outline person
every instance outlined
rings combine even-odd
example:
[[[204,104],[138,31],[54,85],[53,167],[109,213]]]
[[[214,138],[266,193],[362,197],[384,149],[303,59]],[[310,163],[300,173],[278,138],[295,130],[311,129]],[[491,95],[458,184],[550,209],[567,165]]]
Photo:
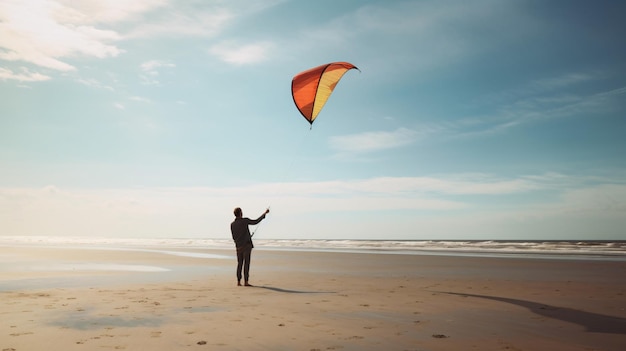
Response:
[[[269,208],[258,218],[254,220],[243,216],[242,209],[238,207],[234,209],[235,220],[231,224],[231,232],[236,248],[238,264],[236,274],[237,276],[238,286],[241,286],[242,270],[243,268],[243,275],[245,286],[253,286],[249,284],[249,275],[251,252],[254,246],[252,240],[252,236],[249,230],[249,225],[255,225],[261,222],[269,212]]]

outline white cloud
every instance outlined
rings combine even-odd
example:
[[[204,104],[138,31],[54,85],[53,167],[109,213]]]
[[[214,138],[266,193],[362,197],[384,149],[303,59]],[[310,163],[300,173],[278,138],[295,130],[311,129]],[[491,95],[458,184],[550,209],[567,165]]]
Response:
[[[228,63],[239,65],[251,64],[263,61],[268,58],[268,53],[271,49],[273,45],[269,42],[260,42],[240,45],[233,42],[222,42],[222,43],[214,45],[209,49],[209,53],[217,57],[221,60]]]
[[[510,194],[529,191],[540,188],[541,184],[524,178],[512,179],[500,179],[495,177],[475,175],[473,176],[459,176],[452,178],[414,177],[387,177],[371,179],[361,183],[360,188],[364,190],[368,189],[373,192],[398,193],[433,193],[459,195],[497,195]]]
[[[70,71],[76,68],[63,59],[79,55],[90,56],[99,58],[112,57],[119,55],[122,51],[111,43],[121,38],[115,31],[95,28],[93,25],[81,22],[76,15],[69,16],[70,10],[65,5],[52,1],[5,1],[0,4],[0,30],[3,34],[0,38],[0,59],[10,61],[19,61],[28,62],[38,66],[60,71]]]
[[[131,20],[138,17],[142,14],[156,9],[165,7],[169,2],[168,0],[137,0],[130,2],[126,0],[109,0],[105,1],[97,0],[83,0],[79,1],[67,0],[56,0],[58,10],[54,15],[59,21],[78,24],[95,23],[112,23]],[[48,2],[53,3],[53,1]]]
[[[116,45],[119,41],[130,38],[130,34],[121,34],[119,29],[113,29],[116,24],[124,22],[124,26],[117,27],[129,30],[142,23],[143,16],[168,5],[169,0],[140,0],[136,1],[112,0],[107,1],[91,0],[72,1],[66,0],[10,0],[0,2],[0,60],[30,63],[40,68],[45,68],[63,72],[72,71],[77,68],[69,61],[75,57],[106,58],[116,57],[124,51]],[[196,12],[188,8],[193,17],[193,21],[180,20],[188,28],[203,27],[207,14],[202,11]],[[160,30],[176,33],[176,27],[159,24]],[[224,22],[211,20],[212,26],[219,26]],[[162,14],[174,16],[175,11],[163,11]],[[12,79],[25,79],[24,75]],[[159,34],[154,32],[144,34]]]
[[[145,62],[140,65],[140,69],[145,72],[150,73],[155,72],[158,68],[167,67],[172,68],[177,66],[174,64],[158,60],[151,60]]]
[[[260,185],[241,188],[163,188],[129,189],[62,189],[52,186],[38,189],[28,188],[12,189],[0,188],[0,225],[4,235],[48,235],[167,236],[174,237],[178,235],[188,236],[192,233],[214,236],[225,231],[232,216],[232,209],[237,206],[245,208],[247,212],[259,211],[270,205],[284,215],[324,213],[336,211],[366,211],[408,209],[448,210],[463,208],[463,203],[443,199],[389,195],[373,196],[358,193],[340,194],[329,199],[324,195],[307,192],[278,195],[272,191],[273,186]],[[298,189],[306,188],[308,184],[301,184]]]
[[[626,213],[626,186],[619,184],[602,184],[596,186],[577,189],[572,189],[565,192],[562,197],[564,201],[568,206],[564,209],[569,212],[579,212],[583,213],[600,212],[605,214],[618,213]]]
[[[189,36],[213,37],[235,19],[273,6],[283,1],[208,2],[192,1],[181,4],[167,0],[139,0],[130,2],[123,0],[102,1],[98,0],[5,0],[0,3],[0,60],[33,64],[36,68],[64,72],[77,70],[75,60],[82,57],[99,59],[116,57],[124,52],[119,45],[120,41],[140,38]],[[225,44],[216,46],[211,50],[226,62],[238,64],[254,63],[264,59],[270,46],[266,43],[257,43],[237,47]],[[3,71],[1,79],[25,81],[37,81],[50,76],[38,73],[20,74]],[[159,84],[157,79],[145,79],[147,84]]]
[[[144,62],[140,66],[140,70],[143,72],[140,76],[143,84],[150,85],[160,85],[159,77],[161,68],[175,68],[176,66],[175,64],[163,61],[157,60],[152,60]]]
[[[342,153],[358,153],[373,152],[383,150],[396,148],[408,145],[412,143],[416,140],[418,134],[414,131],[406,128],[400,128],[391,132],[386,131],[368,132],[358,134],[339,136],[335,136],[330,139],[330,144],[332,148]]]
[[[149,103],[153,101],[152,100],[148,98],[137,96],[131,96],[129,99],[133,101],[145,103]]]
[[[573,229],[569,223],[585,224],[583,220],[606,221],[606,228],[612,228],[626,219],[626,184],[611,182],[593,184],[592,178],[580,178],[554,174],[521,177],[509,179],[477,174],[434,177],[377,178],[360,180],[304,183],[260,184],[243,187],[209,187],[118,189],[68,189],[51,186],[40,188],[0,188],[0,225],[4,235],[69,235],[169,237],[214,237],[227,236],[233,208],[240,205],[250,217],[257,215],[269,204],[272,210],[269,227],[273,236],[299,238],[303,217],[315,222],[315,231],[303,231],[310,237],[326,237],[335,235],[377,238],[393,233],[396,238],[401,235],[415,239],[415,235],[405,231],[412,226],[419,227],[420,238],[440,232],[450,237],[491,234],[502,237],[502,230],[513,230],[513,235],[528,237],[524,230],[559,236],[552,231],[561,228]],[[509,199],[508,195],[522,193],[540,194],[533,200],[509,204],[500,208],[478,202],[473,195],[495,196],[499,199]],[[561,195],[544,200],[541,191],[556,192]],[[576,229],[577,235],[593,228],[584,225]],[[341,224],[336,222],[341,213]]]
[[[221,33],[223,29],[239,18],[243,18],[277,5],[286,0],[246,0],[214,1],[192,0],[183,2],[177,1],[169,1],[156,13],[151,16],[150,21],[144,21],[139,23],[126,34],[124,38],[167,37],[175,37],[179,36],[212,38]],[[154,4],[153,8],[157,8],[159,4]],[[122,4],[123,9],[124,0],[119,0]]]
[[[213,9],[178,11],[173,9],[167,10],[157,21],[143,22],[140,23],[126,34],[125,38],[132,39],[154,37],[175,37],[180,36],[203,37],[213,37],[221,32],[222,29],[232,21],[235,16],[231,11],[221,8],[213,8]]]
[[[14,72],[8,69],[0,67],[0,80],[14,80],[22,82],[32,82],[49,80],[51,77],[35,72],[31,72],[26,68],[22,68],[21,72]]]
[[[77,82],[86,86],[88,86],[94,88],[103,89],[111,91],[112,91],[116,90],[111,86],[106,85],[99,81],[94,79],[85,79],[79,78],[81,79],[77,79]]]
[[[512,179],[506,179],[484,174],[460,174],[460,175],[441,177],[381,177],[359,180],[272,184],[260,185],[238,189],[243,193],[266,196],[270,194],[282,196],[321,196],[325,197],[351,195],[380,197],[450,195],[505,195],[532,191],[541,189],[556,188],[560,185],[566,183],[571,185],[568,181],[569,177],[552,174],[537,176],[520,177]],[[227,193],[236,193],[235,189],[227,189]]]

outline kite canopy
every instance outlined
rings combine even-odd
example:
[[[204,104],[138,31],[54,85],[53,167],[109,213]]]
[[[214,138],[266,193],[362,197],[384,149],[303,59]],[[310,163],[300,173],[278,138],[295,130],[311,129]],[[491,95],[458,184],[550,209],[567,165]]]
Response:
[[[294,102],[301,113],[308,122],[312,125],[317,116],[325,104],[339,81],[346,72],[351,69],[358,69],[357,67],[347,62],[333,62],[304,71],[293,77],[292,84],[292,94]]]

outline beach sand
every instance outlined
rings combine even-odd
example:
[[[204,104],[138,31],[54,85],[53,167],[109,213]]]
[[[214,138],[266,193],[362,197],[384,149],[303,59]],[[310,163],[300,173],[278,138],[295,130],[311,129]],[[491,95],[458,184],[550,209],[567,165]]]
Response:
[[[626,262],[415,255],[255,250],[252,259],[251,282],[255,287],[237,287],[234,275],[235,259],[232,250],[183,250],[192,254],[215,254],[215,257],[191,257],[153,251],[128,251],[97,249],[29,247],[0,247],[0,350],[231,350],[626,350]]]

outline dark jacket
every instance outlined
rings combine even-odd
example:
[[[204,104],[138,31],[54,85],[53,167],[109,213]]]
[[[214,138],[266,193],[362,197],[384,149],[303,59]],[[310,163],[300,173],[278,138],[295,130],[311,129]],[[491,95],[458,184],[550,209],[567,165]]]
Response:
[[[255,225],[262,221],[265,217],[265,214],[254,220],[246,217],[237,217],[231,224],[231,234],[237,248],[245,247],[245,246],[249,245],[253,246],[252,242],[252,238],[249,229],[249,225]]]

